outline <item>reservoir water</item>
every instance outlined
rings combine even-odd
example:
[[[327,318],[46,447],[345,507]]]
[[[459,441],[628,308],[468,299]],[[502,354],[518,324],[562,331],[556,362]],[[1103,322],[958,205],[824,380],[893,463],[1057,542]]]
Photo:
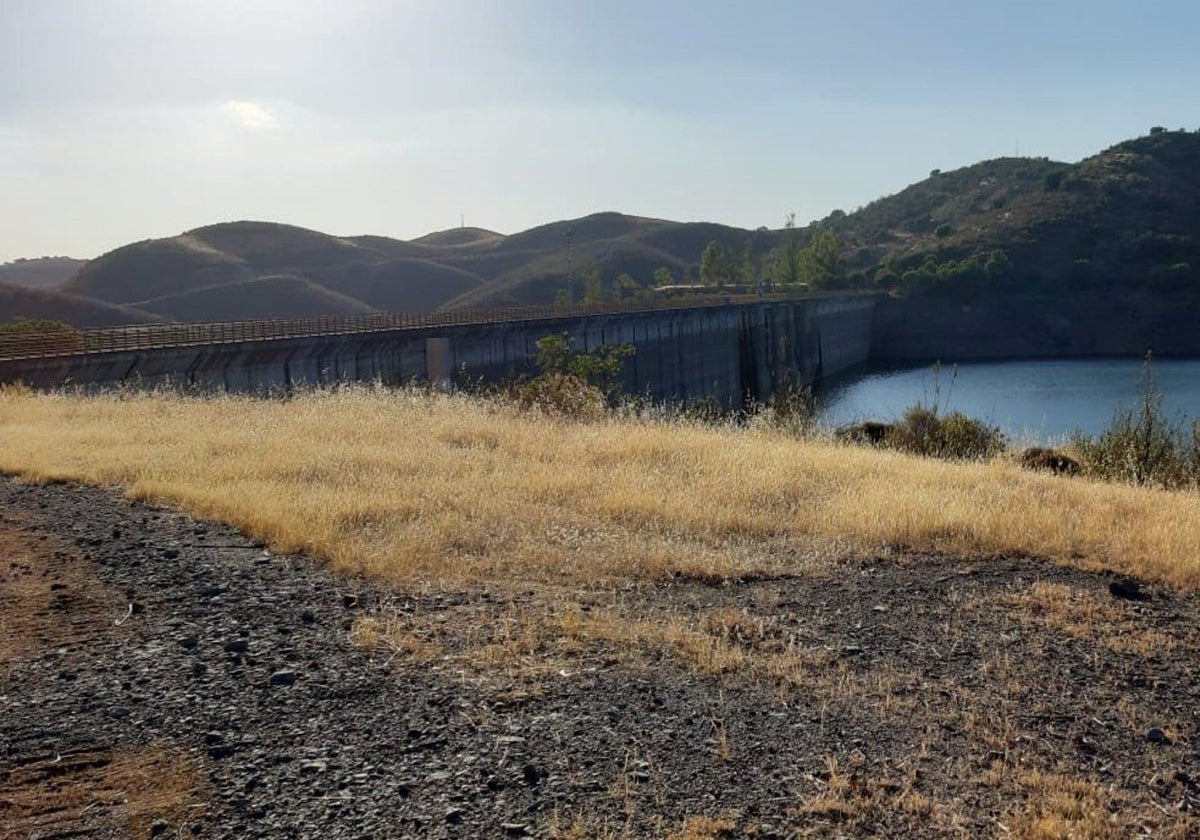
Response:
[[[821,396],[822,418],[828,425],[837,426],[869,419],[894,420],[915,403],[938,407],[942,412],[957,411],[999,427],[1014,440],[1032,442],[1058,442],[1076,429],[1093,435],[1106,428],[1118,407],[1133,408],[1138,402],[1144,365],[1143,360],[1074,360],[1016,361],[946,365],[873,372],[832,384]],[[1152,371],[1158,391],[1164,395],[1163,409],[1171,419],[1183,416],[1200,419],[1200,360],[1154,360]]]

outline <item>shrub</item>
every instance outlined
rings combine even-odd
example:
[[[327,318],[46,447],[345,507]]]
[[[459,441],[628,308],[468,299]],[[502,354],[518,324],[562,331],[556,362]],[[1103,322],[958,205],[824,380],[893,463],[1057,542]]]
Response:
[[[583,353],[572,349],[570,335],[564,333],[542,337],[537,343],[538,351],[536,362],[540,373],[531,380],[515,383],[508,394],[523,409],[583,420],[597,419],[605,414],[620,392],[620,378],[625,358],[636,351],[632,345],[606,346],[590,353]]]
[[[608,410],[608,402],[602,390],[580,378],[567,374],[554,373],[541,375],[516,387],[514,395],[515,400],[522,409],[537,411],[556,416],[582,420],[595,420],[603,416]]]
[[[1090,474],[1102,479],[1169,488],[1179,488],[1200,485],[1200,421],[1173,420],[1167,417],[1162,407],[1163,395],[1159,392],[1153,372],[1151,355],[1147,354],[1139,386],[1139,400],[1134,408],[1119,408],[1108,426],[1096,438],[1075,435],[1074,444],[1083,456]]]
[[[556,375],[573,377],[599,389],[607,398],[616,397],[620,387],[620,380],[625,358],[634,354],[637,350],[632,344],[607,345],[589,353],[572,350],[572,340],[567,333],[546,336],[538,340],[537,365],[541,375]]]
[[[786,380],[774,391],[763,415],[763,419],[770,426],[800,437],[806,436],[815,429],[817,414],[817,405],[811,388]]]
[[[867,421],[842,427],[836,430],[835,437],[839,440],[849,443],[872,445],[880,445],[885,441],[894,428],[892,424],[874,421]]]
[[[984,460],[1001,452],[1005,446],[1005,437],[999,429],[954,411],[943,416],[934,408],[915,404],[907,410],[901,420],[893,425],[883,439],[883,445],[921,456],[955,460]]]
[[[936,227],[934,232],[936,237],[941,238],[946,238],[952,233],[952,229],[949,223],[942,223]]]
[[[1073,457],[1057,449],[1042,447],[1031,447],[1021,452],[1017,460],[1018,464],[1024,468],[1034,470],[1048,471],[1058,475],[1076,476],[1082,472],[1082,465]]]

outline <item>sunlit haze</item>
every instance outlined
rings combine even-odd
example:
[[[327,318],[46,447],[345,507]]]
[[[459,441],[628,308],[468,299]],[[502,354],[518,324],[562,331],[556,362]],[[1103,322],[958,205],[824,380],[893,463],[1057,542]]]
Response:
[[[1073,161],[1160,124],[1172,128],[1200,126],[1199,5],[1181,2],[837,2],[536,2],[385,2],[381,0],[3,0],[0,4],[0,260],[47,255],[94,256],[125,243],[237,218],[281,221],[343,235],[373,233],[406,239],[464,223],[506,232],[603,210],[674,219],[778,227],[792,210],[802,222],[857,207],[942,169],[1015,153]]]

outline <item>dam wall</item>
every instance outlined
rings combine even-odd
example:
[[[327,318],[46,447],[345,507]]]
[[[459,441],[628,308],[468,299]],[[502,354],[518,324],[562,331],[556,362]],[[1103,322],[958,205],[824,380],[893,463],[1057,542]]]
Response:
[[[259,338],[84,352],[67,352],[20,359],[0,359],[0,382],[23,382],[35,388],[133,386],[147,389],[161,386],[241,393],[281,391],[353,381],[401,384],[417,381],[466,386],[501,382],[536,372],[537,341],[548,335],[567,334],[575,350],[587,351],[618,344],[633,345],[635,354],[624,361],[623,389],[658,401],[715,400],[727,408],[768,399],[782,384],[809,385],[867,361],[871,346],[872,318],[877,298],[872,295],[827,295],[784,300],[756,300],[589,314],[518,316],[500,320],[302,336]]]

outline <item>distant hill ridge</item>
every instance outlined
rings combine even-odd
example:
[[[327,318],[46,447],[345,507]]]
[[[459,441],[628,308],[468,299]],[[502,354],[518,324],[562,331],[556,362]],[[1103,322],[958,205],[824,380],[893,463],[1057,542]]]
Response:
[[[824,246],[829,269],[811,282],[831,286],[894,288],[902,293],[968,296],[992,292],[1085,293],[1090,289],[1149,288],[1163,292],[1188,292],[1200,285],[1200,134],[1156,129],[1150,135],[1126,141],[1073,165],[1037,158],[999,158],[948,172],[936,171],[903,190],[848,213],[839,210],[802,228],[746,230],[712,223],[685,223],[606,212],[508,234],[464,226],[405,241],[378,235],[339,236],[267,221],[236,221],[205,226],[171,237],[129,244],[85,263],[30,261],[0,266],[0,281],[45,289],[36,299],[9,291],[0,300],[0,322],[42,305],[73,322],[135,318],[192,321],[383,311],[425,312],[439,309],[551,303],[565,294],[580,297],[589,281],[610,295],[620,274],[647,288],[664,268],[675,285],[722,277],[748,282],[776,277],[790,249]],[[715,241],[721,260],[701,267],[702,252]]]

